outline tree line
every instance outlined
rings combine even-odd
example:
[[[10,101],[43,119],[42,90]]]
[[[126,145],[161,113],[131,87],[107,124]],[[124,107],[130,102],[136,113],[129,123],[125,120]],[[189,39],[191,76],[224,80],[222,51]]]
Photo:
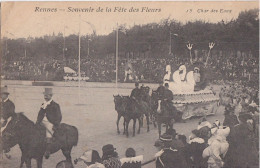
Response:
[[[250,52],[256,58],[258,58],[259,46],[259,13],[258,9],[251,9],[253,10],[244,11],[239,14],[238,18],[230,21],[221,21],[217,23],[212,23],[201,21],[188,22],[184,24],[173,19],[164,19],[157,23],[153,23],[142,25],[136,25],[129,29],[125,29],[125,25],[121,25],[119,28],[119,57],[125,59],[134,57],[135,58],[141,57],[148,58],[163,58],[174,55],[175,56],[188,57],[189,53],[186,44],[191,42],[193,45],[193,51],[198,50],[196,51],[208,50],[208,43],[213,41],[217,45],[213,48],[217,51],[231,51],[235,53],[238,51],[247,53]],[[51,59],[61,60],[76,59],[78,55],[78,35],[69,35],[64,38],[62,33],[58,33],[57,35],[47,35],[42,37],[30,38],[9,39],[5,38],[2,41],[3,61],[12,61],[24,59],[39,60],[45,61]],[[97,58],[114,57],[115,55],[116,32],[114,31],[107,35],[86,35],[81,37],[81,54],[82,58]]]

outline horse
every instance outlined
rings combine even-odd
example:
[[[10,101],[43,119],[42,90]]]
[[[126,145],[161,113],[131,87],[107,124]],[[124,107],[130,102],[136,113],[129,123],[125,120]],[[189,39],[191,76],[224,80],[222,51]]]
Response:
[[[128,96],[123,96],[123,100],[125,101],[126,105],[126,109],[124,117],[125,132],[127,137],[129,136],[128,131],[128,126],[131,119],[133,119],[133,136],[135,136],[135,130],[136,124],[136,120],[140,121],[139,122],[138,135],[140,132],[141,122],[141,118],[143,114],[142,113],[138,108],[135,103],[133,99]]]
[[[170,106],[168,102],[161,99],[156,91],[152,91],[152,96],[153,108],[156,112],[155,111],[155,116],[157,123],[158,127],[159,137],[161,136],[161,125],[164,124],[166,125],[166,129],[167,131],[169,127],[172,128],[173,128],[173,123],[174,123],[176,118],[178,118],[174,115],[171,115],[171,111],[172,112],[177,115],[178,111],[174,106]]]
[[[46,150],[46,128],[39,124],[35,124],[30,120],[22,113],[15,113],[15,114],[10,121],[2,133],[2,137],[3,147],[4,151],[8,151],[14,146],[18,143],[22,153],[20,168],[22,168],[25,161],[25,163],[27,168],[31,168],[31,159],[36,159],[37,163],[37,168],[42,168],[43,156]],[[76,127],[61,123],[59,127],[55,131],[53,135],[53,141],[51,145],[52,147],[50,152],[55,153],[61,149],[63,154],[66,158],[67,161],[71,162],[71,153],[72,147],[77,145],[78,141],[78,131]]]
[[[126,104],[125,102],[127,101],[123,101],[124,98],[122,96],[118,95],[114,96],[113,94],[114,99],[115,109],[116,110],[118,114],[116,123],[117,127],[117,133],[120,134],[119,126],[119,122],[122,116],[124,116],[125,112]],[[125,134],[125,122],[123,123],[124,127],[124,131],[123,134]]]
[[[146,108],[149,113],[150,119],[154,125],[155,128],[156,126],[154,116],[154,110],[152,108],[152,101],[151,97],[149,93],[150,92],[150,88],[147,86],[143,87],[142,85],[141,90],[141,101],[142,99],[143,103],[147,103],[146,106],[148,108]],[[143,125],[143,122],[142,123]]]

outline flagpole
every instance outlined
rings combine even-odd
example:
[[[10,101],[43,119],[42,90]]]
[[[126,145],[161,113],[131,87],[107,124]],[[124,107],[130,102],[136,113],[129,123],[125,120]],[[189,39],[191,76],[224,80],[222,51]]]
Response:
[[[79,44],[78,53],[79,51],[78,60],[78,103],[80,103],[80,85],[81,75],[80,71],[81,73],[80,66],[80,58],[81,60],[80,56],[81,58],[80,53],[80,48],[81,44],[80,37],[80,31],[81,23],[80,25],[81,21],[81,17],[79,14]]]
[[[63,61],[64,65],[65,65],[64,61],[65,63],[65,26],[64,24],[64,28],[63,39]]]
[[[116,91],[118,88],[118,24],[117,22],[116,35]]]
[[[169,53],[171,56],[172,51],[171,47],[172,45],[171,32],[170,30],[170,40]]]

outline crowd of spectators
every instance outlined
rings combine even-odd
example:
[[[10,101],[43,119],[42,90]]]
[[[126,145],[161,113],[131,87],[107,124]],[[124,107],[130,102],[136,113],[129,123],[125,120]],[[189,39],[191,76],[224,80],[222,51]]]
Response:
[[[190,136],[187,137],[183,134],[179,133],[174,129],[170,128],[155,142],[155,146],[158,150],[151,159],[143,163],[143,155],[137,155],[133,147],[128,148],[125,153],[125,158],[120,159],[116,149],[112,144],[107,144],[102,147],[102,157],[100,157],[98,151],[90,149],[73,162],[76,164],[80,161],[82,161],[90,167],[97,168],[140,168],[144,165],[149,164],[155,164],[155,168],[160,168],[167,167],[172,168],[176,167],[185,168],[208,168],[206,167],[215,168],[246,167],[258,167],[259,131],[259,110],[258,106],[252,106],[251,104],[245,103],[239,113],[235,115],[235,110],[232,104],[226,105],[224,113],[225,117],[223,123],[216,119],[212,124],[204,116],[200,119],[196,128],[190,132]],[[246,107],[248,106],[252,107],[249,109]]]
[[[56,80],[63,80],[63,76],[65,76],[63,69],[64,65],[74,69],[77,73],[78,65],[78,59],[71,60],[67,60],[66,63],[61,60],[50,59],[45,61],[40,61],[22,60],[5,62],[2,66],[2,78],[14,80],[45,80],[49,81]],[[208,77],[210,81],[219,80],[258,80],[258,76],[259,72],[258,67],[259,65],[257,60],[249,54],[245,55],[240,54],[240,56],[227,56],[217,53],[219,54],[212,54],[209,59],[207,69]],[[142,82],[157,83],[161,81],[165,73],[165,68],[167,64],[171,65],[173,71],[175,71],[180,65],[185,64],[187,68],[191,64],[189,57],[183,58],[177,57],[171,57],[160,59],[119,59],[118,66],[118,79],[121,83],[125,81],[125,71],[127,71],[130,66],[132,79],[129,81],[132,82],[138,80]],[[81,71],[85,76],[89,77],[89,81],[102,82],[111,82],[115,81],[116,71],[115,59],[111,58],[97,59],[81,59]],[[203,58],[197,59],[204,63],[206,62],[206,56],[203,56]]]

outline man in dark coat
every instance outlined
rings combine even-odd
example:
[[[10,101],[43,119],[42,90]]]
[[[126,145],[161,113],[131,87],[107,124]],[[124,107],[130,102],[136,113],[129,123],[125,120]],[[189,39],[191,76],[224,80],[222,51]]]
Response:
[[[156,168],[187,168],[188,166],[184,156],[176,149],[171,148],[172,136],[165,134],[163,134],[160,138],[160,139],[163,143],[164,146],[162,150],[157,153],[156,152],[155,158],[156,156]]]
[[[45,158],[48,159],[50,154],[52,139],[53,131],[57,129],[59,126],[61,122],[62,118],[61,112],[59,104],[58,104],[52,100],[52,94],[53,96],[52,89],[53,88],[45,88],[45,92],[43,92],[45,101],[42,105],[38,114],[36,124],[42,123],[46,128],[46,139],[47,145],[46,147]]]
[[[163,97],[163,103],[164,101],[163,105],[165,105],[169,111],[170,113],[170,115],[172,115],[175,121],[181,122],[185,122],[182,118],[182,112],[176,109],[176,108],[173,104],[172,99],[173,101],[173,93],[170,89],[169,91],[169,84],[167,83],[165,83],[165,87]]]
[[[186,146],[186,153],[188,157],[186,158],[191,158],[191,165],[195,168],[207,168],[207,159],[204,159],[202,156],[203,151],[207,146],[206,141],[205,143],[204,139],[200,138],[200,131],[196,129],[192,131],[192,135],[190,137],[189,145]]]
[[[227,126],[231,128],[232,129],[235,125],[239,124],[239,122],[236,115],[234,113],[234,109],[229,103],[225,108],[225,113],[224,111],[225,118],[223,124],[223,126]]]
[[[1,106],[2,110],[1,108],[1,119],[3,119],[4,120],[1,127],[5,127],[10,116],[11,118],[15,113],[15,106],[13,102],[8,98],[9,94],[7,86],[1,88],[1,100],[2,98]]]
[[[162,99],[164,93],[165,87],[163,85],[163,81],[161,81],[158,88],[157,88],[156,92],[158,93],[159,99]]]
[[[171,102],[173,99],[173,94],[171,90],[169,90],[169,84],[167,83],[165,83],[165,88],[163,93],[163,97],[164,101]]]
[[[250,122],[251,119],[252,121],[252,117],[250,114],[246,113],[241,113],[240,112],[239,117],[240,124],[235,126],[232,130],[231,128],[230,134],[228,139],[229,145],[229,149],[224,159],[225,164],[224,165],[225,168],[246,168],[250,167],[259,166],[258,159],[258,151],[255,146],[257,146],[254,144],[259,142],[255,142],[254,134],[253,130],[253,126]]]
[[[137,81],[135,84],[135,87],[132,91],[130,97],[131,98],[135,100],[140,100],[141,96],[141,91],[139,87],[139,83]]]

